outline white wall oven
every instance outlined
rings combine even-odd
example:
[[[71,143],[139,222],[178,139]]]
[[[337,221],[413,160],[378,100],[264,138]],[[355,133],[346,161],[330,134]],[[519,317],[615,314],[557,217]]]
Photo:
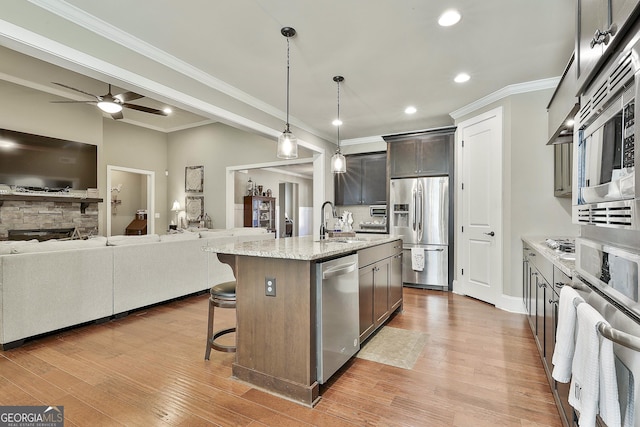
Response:
[[[640,262],[640,252],[615,247],[607,243],[581,238],[576,238],[576,273],[572,285],[578,289],[585,302],[595,308],[609,324],[610,328],[600,323],[598,330],[602,338],[613,341],[616,378],[622,425],[640,427],[640,415],[635,410],[640,403],[640,308],[638,290],[638,273]],[[600,420],[600,425],[606,425]]]

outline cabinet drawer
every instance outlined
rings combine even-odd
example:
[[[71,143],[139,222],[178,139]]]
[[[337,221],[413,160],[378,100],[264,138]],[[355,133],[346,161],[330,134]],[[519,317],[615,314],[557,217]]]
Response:
[[[387,243],[359,250],[358,253],[358,262],[359,268],[365,267],[383,259],[390,257],[402,252],[402,240],[397,240],[392,242]]]
[[[553,263],[547,259],[540,253],[533,249],[529,249],[528,254],[528,259],[529,263],[533,264],[540,274],[542,274],[545,280],[549,283],[553,283]]]

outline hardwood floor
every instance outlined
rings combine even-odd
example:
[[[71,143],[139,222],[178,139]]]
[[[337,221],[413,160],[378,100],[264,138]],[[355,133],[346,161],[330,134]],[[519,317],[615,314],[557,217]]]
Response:
[[[65,426],[159,426],[168,425],[191,426],[219,425],[228,426],[508,426],[562,426],[525,316],[504,312],[482,302],[450,293],[404,288],[404,311],[391,319],[388,326],[426,332],[429,340],[413,369],[407,370],[354,358],[322,388],[322,400],[313,409],[270,395],[231,378],[231,364],[235,354],[212,351],[210,362],[204,360],[208,295],[200,295],[133,313],[124,318],[97,325],[85,326],[35,340],[19,348],[0,353],[0,405],[64,405]],[[216,327],[233,323],[233,310],[218,310]]]

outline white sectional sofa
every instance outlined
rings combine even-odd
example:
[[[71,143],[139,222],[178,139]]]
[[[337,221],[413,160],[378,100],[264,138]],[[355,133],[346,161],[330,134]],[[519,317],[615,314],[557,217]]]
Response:
[[[205,290],[218,283],[233,280],[233,274],[229,266],[220,262],[214,254],[202,250],[211,243],[272,239],[274,235],[263,229],[240,228],[224,230],[214,230],[161,235],[98,237],[86,240],[35,242],[0,242],[0,345],[4,350],[20,345],[26,338],[68,327],[110,317],[136,309]]]

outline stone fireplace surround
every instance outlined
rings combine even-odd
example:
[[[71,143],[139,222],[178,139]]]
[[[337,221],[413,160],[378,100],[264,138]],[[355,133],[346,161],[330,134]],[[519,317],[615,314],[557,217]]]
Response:
[[[0,241],[8,240],[9,230],[37,230],[66,229],[70,228],[77,229],[82,236],[90,233],[97,234],[98,226],[98,200],[94,199],[90,202],[79,199],[67,200],[51,200],[51,198],[40,198],[33,196],[28,200],[11,200],[4,198],[0,198]]]

